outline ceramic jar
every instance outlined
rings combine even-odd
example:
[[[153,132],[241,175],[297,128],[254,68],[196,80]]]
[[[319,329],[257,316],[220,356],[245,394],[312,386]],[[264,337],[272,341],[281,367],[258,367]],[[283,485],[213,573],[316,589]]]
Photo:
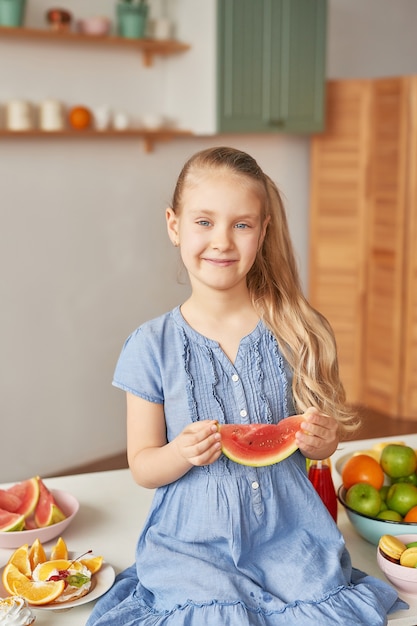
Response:
[[[56,131],[63,130],[65,126],[65,122],[64,107],[60,101],[53,99],[47,99],[39,104],[39,126],[42,131]]]
[[[30,102],[23,100],[14,99],[7,102],[5,113],[5,122],[7,130],[16,131],[24,131],[34,129],[34,123],[33,108]]]

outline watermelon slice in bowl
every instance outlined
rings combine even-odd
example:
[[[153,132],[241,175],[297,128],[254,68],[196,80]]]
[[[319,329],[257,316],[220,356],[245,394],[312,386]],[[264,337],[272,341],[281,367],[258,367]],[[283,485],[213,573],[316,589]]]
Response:
[[[0,548],[13,549],[17,548],[26,543],[32,545],[37,538],[43,543],[51,540],[61,535],[65,529],[69,526],[79,510],[79,502],[74,496],[64,491],[55,489],[51,489],[49,493],[60,510],[65,516],[65,518],[40,528],[36,527],[28,530],[4,531],[0,531]],[[52,511],[51,515],[54,515],[53,504],[44,503],[38,514],[45,522],[48,522],[48,508]],[[11,513],[10,515],[18,515],[18,513]],[[8,521],[3,516],[5,524]]]

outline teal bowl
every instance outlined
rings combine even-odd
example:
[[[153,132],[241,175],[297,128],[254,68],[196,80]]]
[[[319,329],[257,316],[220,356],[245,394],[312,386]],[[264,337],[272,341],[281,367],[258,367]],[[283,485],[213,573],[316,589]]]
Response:
[[[374,545],[378,545],[379,540],[382,535],[387,534],[395,536],[406,534],[413,534],[417,533],[417,523],[409,523],[375,519],[357,512],[347,505],[345,500],[346,490],[343,485],[338,488],[338,499],[345,509],[347,517],[358,534],[363,538]]]

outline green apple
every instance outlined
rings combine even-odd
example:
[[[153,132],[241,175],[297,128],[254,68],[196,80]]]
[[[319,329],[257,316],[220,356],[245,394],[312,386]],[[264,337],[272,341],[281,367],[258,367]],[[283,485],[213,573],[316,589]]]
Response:
[[[380,512],[381,514],[382,511],[389,510],[385,500],[381,499],[381,503]]]
[[[414,449],[408,446],[397,444],[390,444],[382,449],[380,464],[385,473],[391,478],[395,479],[412,475],[417,470],[417,457]]]
[[[392,484],[400,482],[404,482],[414,484],[412,485],[417,486],[417,473],[413,473],[408,476],[405,476],[397,478],[391,478],[391,482]]]
[[[385,509],[385,510],[380,511],[376,517],[378,519],[391,521],[395,521],[399,522],[403,521],[403,517],[397,512],[389,509]]]
[[[417,506],[417,487],[410,483],[404,482],[398,482],[391,485],[388,492],[386,501],[388,508],[397,512],[404,517],[406,514],[412,507]]]
[[[379,512],[381,508],[381,496],[379,490],[367,483],[356,483],[347,490],[345,499],[348,506],[355,511],[370,517],[375,517]]]
[[[386,501],[387,494],[389,489],[389,485],[383,485],[379,491],[380,491],[381,499],[384,501]]]

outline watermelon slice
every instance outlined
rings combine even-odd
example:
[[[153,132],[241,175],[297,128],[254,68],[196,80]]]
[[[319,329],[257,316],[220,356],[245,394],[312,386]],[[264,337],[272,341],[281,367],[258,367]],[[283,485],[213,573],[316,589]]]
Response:
[[[34,515],[36,526],[39,528],[51,525],[57,523],[66,519],[66,515],[62,511],[57,504],[52,494],[48,489],[39,476],[38,475],[37,480],[39,487],[39,499],[35,511],[35,517]]]
[[[295,434],[299,429],[305,417],[297,415],[283,419],[277,424],[219,424],[218,428],[221,435],[222,452],[231,460],[240,464],[255,467],[260,467],[275,464],[285,459],[298,449],[295,439]]]
[[[7,489],[7,493],[12,495],[20,499],[21,503],[19,507],[14,512],[25,516],[26,517],[33,513],[37,504],[39,496],[39,487],[37,478],[32,478],[18,483]]]
[[[7,532],[21,531],[24,527],[25,519],[24,515],[21,515],[0,509],[0,531]]]
[[[12,493],[4,489],[0,489],[0,509],[10,512],[15,512],[20,506],[22,502],[20,498]]]

